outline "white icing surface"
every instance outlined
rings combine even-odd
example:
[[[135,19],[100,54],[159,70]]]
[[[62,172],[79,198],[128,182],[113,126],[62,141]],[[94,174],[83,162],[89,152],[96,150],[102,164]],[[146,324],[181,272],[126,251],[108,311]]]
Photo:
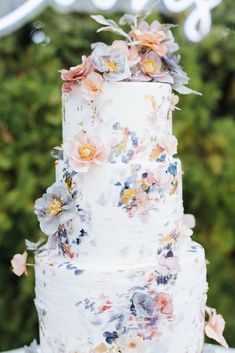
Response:
[[[36,257],[36,298],[35,302],[39,312],[40,324],[40,340],[43,353],[100,352],[94,348],[102,344],[108,349],[114,349],[115,345],[108,344],[102,334],[107,331],[111,332],[115,331],[122,336],[123,327],[117,329],[117,315],[124,314],[123,325],[128,334],[143,336],[142,345],[143,352],[153,352],[157,349],[162,353],[200,353],[203,345],[204,308],[206,297],[206,273],[204,251],[202,247],[196,243],[192,243],[190,247],[183,247],[179,253],[181,270],[177,279],[172,279],[166,284],[156,284],[157,275],[154,263],[135,268],[126,266],[121,267],[80,264],[79,266],[72,260],[67,262],[58,256],[48,256],[45,251]],[[131,315],[130,308],[132,296],[136,291],[146,293],[154,298],[160,292],[166,293],[171,297],[173,305],[173,315],[156,314],[157,320],[148,327],[145,318]],[[75,274],[76,269],[85,271],[79,274]],[[152,334],[152,339],[146,338]]]

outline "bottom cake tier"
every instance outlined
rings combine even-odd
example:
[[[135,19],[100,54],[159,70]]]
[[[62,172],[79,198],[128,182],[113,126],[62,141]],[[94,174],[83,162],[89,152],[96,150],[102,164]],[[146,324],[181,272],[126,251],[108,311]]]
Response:
[[[67,261],[61,257],[48,254],[45,250],[36,255],[36,296],[35,303],[38,311],[40,330],[40,341],[42,353],[155,353],[201,353],[204,339],[204,317],[207,287],[204,249],[198,244],[193,242],[178,253],[179,261],[177,274],[174,269],[173,258],[165,266],[157,264],[146,264],[140,267],[129,267],[113,266],[109,268],[86,264],[82,264],[74,260]]]

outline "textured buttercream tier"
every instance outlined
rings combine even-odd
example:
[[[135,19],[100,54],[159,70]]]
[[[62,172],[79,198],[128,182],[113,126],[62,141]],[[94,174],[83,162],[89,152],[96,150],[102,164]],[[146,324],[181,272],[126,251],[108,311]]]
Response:
[[[100,138],[102,138],[106,145],[110,142],[111,137],[116,138],[118,131],[114,124],[118,123],[119,137],[123,131],[122,129],[127,129],[131,133],[135,133],[138,137],[140,141],[144,139],[146,144],[147,140],[155,139],[157,135],[162,133],[168,135],[172,133],[171,97],[172,97],[171,88],[170,84],[158,83],[130,82],[105,82],[102,88],[102,93],[97,96],[94,101],[88,102],[83,98],[80,86],[74,87],[72,91],[68,93],[63,93],[63,140],[73,137],[75,133],[82,129],[89,132],[96,130]]]
[[[108,352],[137,353],[153,353],[157,352],[166,353],[200,353],[203,345],[204,311],[206,296],[206,272],[204,252],[203,248],[195,242],[182,247],[179,253],[179,266],[177,271],[166,274],[161,273],[156,263],[147,263],[137,266],[103,266],[96,264],[83,264],[73,260],[65,261],[61,256],[54,256],[44,251],[36,256],[36,304],[39,316],[41,349],[43,353],[69,353],[73,352],[86,353],[104,353]]]
[[[160,245],[163,238],[173,233],[182,222],[183,213],[181,171],[180,161],[172,158],[169,162],[151,162],[140,164],[107,164],[102,167],[93,165],[88,174],[73,176],[71,189],[76,193],[76,202],[78,209],[72,220],[66,224],[59,233],[59,244],[61,253],[70,257],[78,257],[78,261],[105,264],[130,264],[150,262],[155,258],[156,250]],[[57,166],[57,181],[63,181],[68,172],[67,165],[62,161]],[[163,177],[163,185],[152,184],[154,178]],[[170,167],[173,171],[173,175],[167,172]]]

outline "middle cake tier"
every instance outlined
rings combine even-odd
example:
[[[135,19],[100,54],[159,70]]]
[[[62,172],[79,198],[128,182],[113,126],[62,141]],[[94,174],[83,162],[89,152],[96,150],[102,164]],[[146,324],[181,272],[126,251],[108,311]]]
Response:
[[[74,174],[69,170],[69,165],[62,161],[57,164],[56,181],[66,183],[76,201],[77,208],[72,220],[66,223],[58,232],[60,253],[69,257],[78,257],[81,262],[94,262],[98,264],[125,264],[130,265],[138,263],[145,263],[155,258],[157,250],[165,244],[172,243],[177,244],[182,233],[183,209],[181,171],[181,164],[179,160],[172,158],[167,161],[157,162],[150,162],[139,164],[107,164],[103,166],[95,166],[86,174]]]

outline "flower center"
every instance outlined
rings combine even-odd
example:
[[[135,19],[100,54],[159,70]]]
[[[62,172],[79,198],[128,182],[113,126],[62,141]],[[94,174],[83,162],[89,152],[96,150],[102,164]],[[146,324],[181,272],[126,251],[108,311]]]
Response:
[[[107,59],[106,64],[109,70],[109,72],[113,73],[117,71],[118,69],[118,64],[112,60],[108,60]]]
[[[86,161],[90,161],[90,160],[94,159],[96,151],[96,147],[88,144],[83,144],[79,149],[78,151],[80,156],[82,160]]]
[[[146,59],[142,64],[143,69],[146,73],[151,74],[155,74],[155,73],[159,72],[160,68],[157,65],[155,61],[150,59]]]
[[[49,208],[50,214],[54,216],[54,215],[58,215],[62,210],[62,206],[61,202],[57,199],[53,199],[53,200],[49,206]]]

